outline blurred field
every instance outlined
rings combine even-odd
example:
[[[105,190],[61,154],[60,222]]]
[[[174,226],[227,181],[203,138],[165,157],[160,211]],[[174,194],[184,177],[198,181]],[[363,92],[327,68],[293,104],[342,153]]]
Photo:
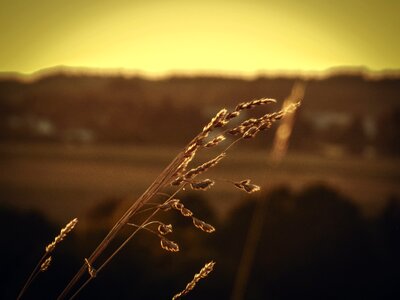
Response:
[[[108,199],[119,199],[128,197],[134,199],[140,195],[167,164],[179,151],[177,147],[133,146],[103,146],[44,144],[20,144],[2,143],[0,147],[0,201],[20,208],[38,210],[57,222],[64,222],[74,216],[80,217],[98,204]],[[297,190],[314,183],[326,183],[352,199],[369,215],[379,213],[389,195],[400,195],[400,159],[366,159],[350,157],[338,159],[331,159],[310,155],[290,154],[279,167],[274,167],[270,161],[268,151],[240,147],[232,152],[221,168],[207,175],[213,178],[240,179],[250,178],[256,183],[261,185],[267,191],[279,185],[287,185]],[[212,193],[204,194],[222,218],[246,196],[225,182],[218,182]]]

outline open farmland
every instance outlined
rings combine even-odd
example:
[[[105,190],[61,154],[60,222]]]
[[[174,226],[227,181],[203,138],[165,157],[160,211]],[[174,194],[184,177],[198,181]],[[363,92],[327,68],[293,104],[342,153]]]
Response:
[[[179,151],[177,147],[131,146],[87,146],[44,144],[1,144],[0,149],[0,201],[25,209],[34,209],[57,221],[64,221],[74,216],[82,216],[98,204],[109,199],[134,199],[140,195],[167,164]],[[238,180],[245,174],[266,191],[285,184],[296,190],[315,183],[325,183],[335,188],[352,199],[368,214],[377,213],[390,195],[400,195],[400,161],[393,159],[364,159],[351,157],[336,159],[330,159],[310,155],[290,154],[279,167],[273,167],[267,151],[258,150],[240,147],[223,162],[223,168],[219,168],[209,175],[218,178]],[[246,196],[236,190],[227,182],[218,182],[214,188],[214,192],[204,194],[222,218]]]

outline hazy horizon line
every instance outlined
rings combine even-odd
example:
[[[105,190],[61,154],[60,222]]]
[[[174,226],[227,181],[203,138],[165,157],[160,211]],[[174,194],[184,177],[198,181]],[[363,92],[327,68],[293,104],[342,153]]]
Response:
[[[359,75],[369,79],[392,78],[400,78],[400,69],[393,69],[373,70],[364,66],[339,66],[333,67],[323,70],[261,70],[252,72],[209,70],[171,70],[157,73],[148,71],[123,68],[105,68],[59,65],[50,67],[45,68],[29,73],[14,71],[0,71],[0,79],[7,79],[36,80],[41,78],[58,74],[73,75],[105,76],[132,77],[139,77],[149,79],[161,80],[176,77],[207,77],[226,78],[253,79],[265,77],[300,77],[306,79],[321,79],[337,75]]]

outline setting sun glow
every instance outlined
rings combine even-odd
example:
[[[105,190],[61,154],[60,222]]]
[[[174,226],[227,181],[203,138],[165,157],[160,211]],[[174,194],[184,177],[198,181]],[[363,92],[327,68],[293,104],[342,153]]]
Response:
[[[396,35],[400,22],[397,14],[400,10],[400,1],[340,1],[332,2],[311,0],[303,1],[223,1],[181,1],[177,0],[163,1],[75,1],[17,1],[3,1],[0,5],[0,71],[29,73],[56,66],[68,66],[131,71],[154,75],[160,75],[173,72],[182,73],[215,73],[252,75],[267,71],[319,71],[340,66],[366,67],[372,70],[400,69],[400,42]]]

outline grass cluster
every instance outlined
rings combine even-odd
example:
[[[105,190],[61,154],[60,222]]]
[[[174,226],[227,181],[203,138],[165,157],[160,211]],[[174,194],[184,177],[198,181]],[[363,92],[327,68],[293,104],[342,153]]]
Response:
[[[167,236],[173,233],[173,226],[157,220],[157,214],[161,211],[167,211],[176,212],[186,218],[190,218],[195,228],[207,233],[212,233],[216,230],[214,226],[203,220],[203,216],[194,216],[193,212],[182,203],[178,196],[187,189],[206,191],[210,189],[217,183],[222,182],[247,193],[252,193],[260,190],[259,186],[251,183],[250,179],[244,178],[238,181],[226,179],[205,178],[206,173],[220,164],[227,156],[229,151],[237,143],[256,137],[259,133],[268,129],[277,121],[286,115],[295,111],[299,107],[300,102],[291,104],[276,112],[264,114],[258,117],[248,117],[254,108],[268,104],[275,103],[273,99],[263,98],[238,104],[233,110],[222,109],[211,120],[186,146],[159,175],[147,189],[124,213],[89,257],[83,259],[82,266],[60,294],[58,299],[75,298],[84,287],[98,275],[139,231],[144,230],[154,235],[160,239],[160,245],[165,251],[176,252],[180,251],[178,242],[170,240]],[[45,271],[49,268],[51,260],[50,254],[54,249],[76,225],[78,219],[73,219],[45,249],[45,253],[17,298],[21,298],[26,290],[39,273]],[[216,262],[210,262],[204,266],[182,292],[176,294],[173,299],[183,296],[193,289],[199,280],[206,277],[213,269]],[[209,151],[214,148],[216,153],[211,159],[196,165],[194,160],[200,151]],[[115,248],[116,237],[127,228],[131,229],[130,234],[121,242],[111,254],[106,255],[107,251],[112,244]]]

